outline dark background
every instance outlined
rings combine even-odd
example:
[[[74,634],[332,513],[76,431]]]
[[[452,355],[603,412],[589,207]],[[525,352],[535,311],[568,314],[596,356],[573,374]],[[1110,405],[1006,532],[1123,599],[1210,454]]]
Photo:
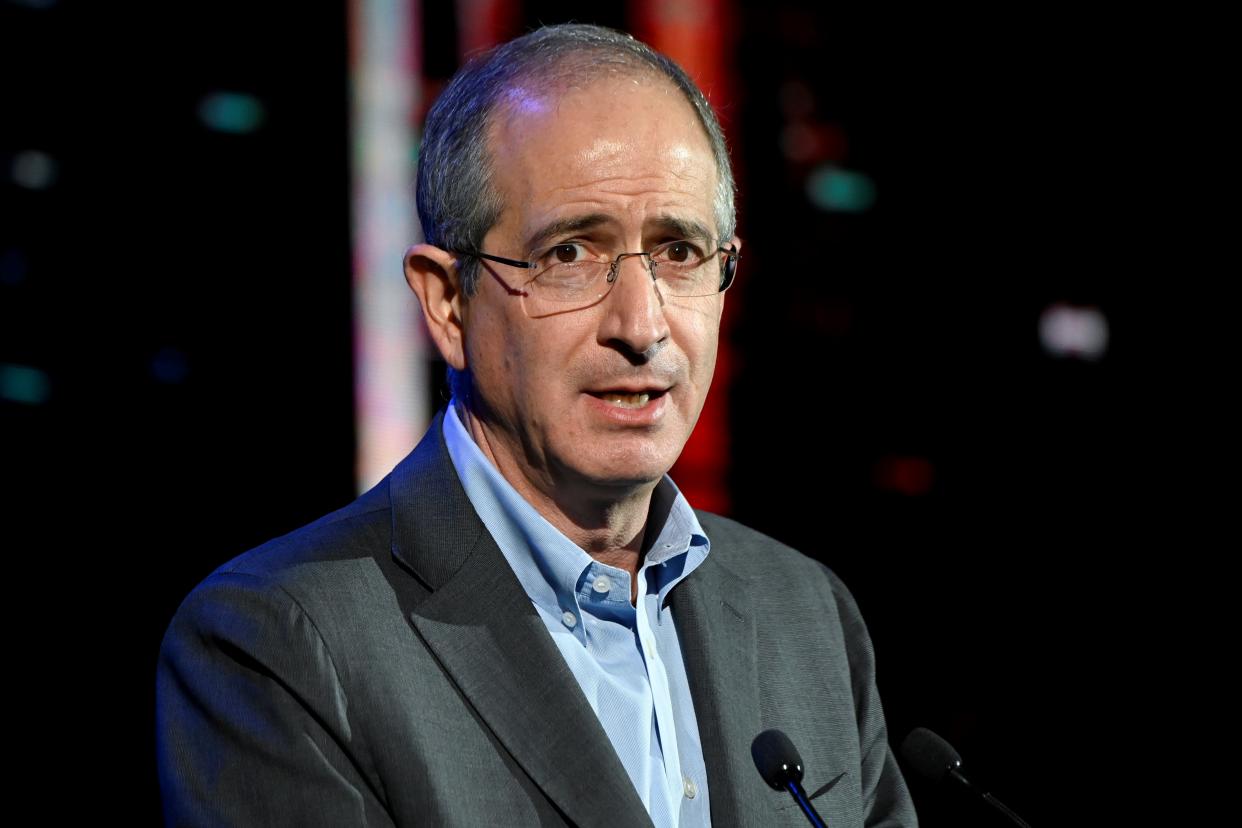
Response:
[[[730,399],[732,516],[828,562],[852,588],[872,629],[892,742],[920,724],[946,735],[999,796],[1036,825],[1054,825],[1082,809],[1081,790],[1109,790],[1127,761],[1120,726],[1136,701],[1130,666],[1163,644],[1146,602],[1158,586],[1131,554],[1160,516],[1136,505],[1154,448],[1146,425],[1158,407],[1141,386],[1149,365],[1126,276],[1149,256],[1133,236],[1146,206],[1143,167],[1148,84],[1158,81],[1126,47],[1125,21],[1002,13],[856,16],[778,0],[737,11],[734,102],[723,114],[739,175],[743,274],[729,297],[736,368]],[[48,381],[39,403],[0,399],[10,564],[10,682],[29,794],[47,789],[51,809],[158,820],[153,717],[155,660],[162,632],[184,594],[221,562],[344,504],[354,497],[346,10],[329,4],[289,8],[220,1],[157,5],[13,2],[2,5],[4,166],[32,147],[56,159],[51,187],[31,191],[5,175],[0,250],[0,364],[38,367]],[[783,154],[780,135],[794,117],[848,136],[841,162],[875,181],[876,204],[860,215],[818,212],[804,194],[810,167]],[[1038,345],[1038,314],[1055,301],[1097,306],[1112,330],[1107,355],[1095,362],[1051,359]],[[204,129],[195,107],[216,89],[242,90],[264,101],[266,120],[256,133],[234,136]],[[432,90],[457,68],[452,11],[428,3],[423,65]],[[520,25],[575,19],[626,28],[625,5],[613,0],[584,9],[530,0]],[[925,826],[975,824],[940,790],[914,785]],[[1082,759],[1061,770],[1069,745]]]

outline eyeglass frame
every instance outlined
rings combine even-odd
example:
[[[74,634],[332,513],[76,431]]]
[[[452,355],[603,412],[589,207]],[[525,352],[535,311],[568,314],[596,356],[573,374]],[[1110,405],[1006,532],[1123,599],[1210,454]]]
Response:
[[[627,257],[642,256],[647,257],[647,269],[654,283],[658,279],[652,254],[661,248],[670,247],[679,243],[694,244],[690,240],[680,239],[658,244],[649,251],[627,252],[618,254],[610,263],[608,276],[606,280],[609,285],[614,284],[619,277],[619,268],[621,260]],[[736,276],[737,263],[741,252],[731,243],[727,246],[718,246],[712,255],[726,253],[726,261],[722,273],[721,285],[718,291],[700,296],[713,296],[724,292],[731,286]],[[478,258],[528,270],[536,268],[535,262],[512,259],[478,251],[461,251],[462,255]],[[492,273],[510,295],[526,297],[531,294],[521,288],[513,288],[497,275]],[[531,251],[530,255],[543,250],[550,250],[561,245],[551,245],[536,251]],[[531,284],[540,275],[537,274],[524,284]]]

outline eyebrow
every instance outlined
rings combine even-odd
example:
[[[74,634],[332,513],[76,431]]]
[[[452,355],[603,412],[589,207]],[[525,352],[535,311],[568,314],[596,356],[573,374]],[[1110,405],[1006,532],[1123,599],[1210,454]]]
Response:
[[[714,240],[714,236],[707,226],[696,220],[686,219],[668,215],[656,217],[650,224],[656,228],[661,229],[680,240],[690,240],[699,239]]]
[[[613,221],[610,216],[600,213],[593,213],[580,216],[573,216],[554,221],[537,230],[528,240],[527,247],[531,250],[538,250],[555,237],[577,233],[595,228]],[[714,240],[712,233],[702,222],[669,215],[661,215],[648,222],[648,232],[652,229],[661,230],[680,239],[701,239]]]
[[[610,217],[601,213],[595,213],[565,218],[549,223],[538,230],[528,239],[527,248],[532,251],[540,249],[544,244],[554,237],[576,233],[594,228],[611,221]]]

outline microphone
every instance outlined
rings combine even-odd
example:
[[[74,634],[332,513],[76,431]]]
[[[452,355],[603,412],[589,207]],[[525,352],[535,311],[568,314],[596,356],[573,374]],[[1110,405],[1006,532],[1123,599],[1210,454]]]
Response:
[[[947,778],[952,778],[993,806],[1021,828],[1030,828],[1029,824],[988,792],[983,791],[960,772],[961,760],[956,750],[940,736],[926,728],[919,727],[910,732],[903,742],[900,751],[902,758],[920,776],[935,782],[940,782]]]
[[[761,732],[752,742],[752,757],[759,772],[767,784],[776,790],[788,790],[812,825],[818,828],[826,828],[825,823],[812,806],[801,784],[803,773],[802,761],[798,752],[787,735],[780,730],[772,729]]]

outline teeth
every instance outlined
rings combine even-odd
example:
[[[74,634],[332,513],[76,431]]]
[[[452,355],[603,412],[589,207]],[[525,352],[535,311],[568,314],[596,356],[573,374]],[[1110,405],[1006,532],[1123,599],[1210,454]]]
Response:
[[[650,399],[650,395],[646,393],[636,394],[622,394],[610,392],[600,395],[600,398],[612,404],[627,408],[639,408],[645,406]]]

